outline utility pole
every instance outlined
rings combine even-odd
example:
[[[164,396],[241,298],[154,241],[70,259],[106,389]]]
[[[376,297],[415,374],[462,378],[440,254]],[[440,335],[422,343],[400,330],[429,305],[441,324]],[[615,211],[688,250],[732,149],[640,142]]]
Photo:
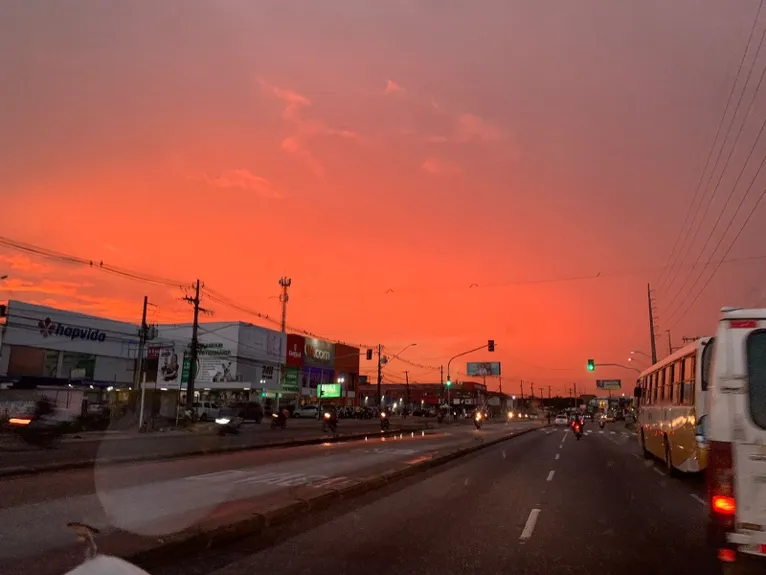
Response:
[[[574,398],[575,408],[577,408],[578,404],[577,390],[576,383],[573,383],[574,394]]]
[[[382,406],[382,387],[381,389],[382,381],[382,346],[380,343],[378,346],[377,379],[377,403],[379,410]]]
[[[669,355],[672,355],[673,352],[671,335],[671,331],[668,329],[666,331],[668,338],[668,347]]]
[[[279,284],[282,288],[282,292],[279,297],[279,299],[282,305],[281,322],[281,332],[286,334],[286,323],[287,303],[289,299],[288,289],[291,285],[291,278],[285,276],[279,279]],[[284,378],[285,378],[286,364],[280,364],[279,383],[279,387],[277,391],[275,404],[277,412],[279,412],[280,398],[282,394]],[[300,383],[296,400],[296,407],[300,402]]]
[[[440,366],[440,373],[441,395],[441,401],[445,400],[444,399],[445,392],[444,371],[444,365]]]
[[[144,296],[141,325],[139,329],[139,343],[137,363],[134,375],[134,389],[141,385],[139,424],[139,431],[143,426],[145,398],[145,377],[142,381],[143,365],[143,360],[144,348],[147,336],[147,326],[146,322],[147,318],[148,296]]]
[[[410,399],[409,384],[408,371],[406,370],[404,371],[405,377],[405,410],[409,408]]]
[[[281,327],[282,334],[286,332],[286,322],[287,304],[289,300],[288,288],[291,286],[291,278],[285,276],[279,279],[279,284],[282,288],[282,292],[279,297],[279,299],[282,304]]]
[[[647,284],[648,308],[649,314],[649,318],[650,338],[651,348],[652,364],[657,363],[657,356],[655,335],[653,306],[652,301],[650,284]]]
[[[192,304],[194,309],[190,355],[189,374],[187,386],[186,405],[187,409],[193,409],[194,397],[194,386],[197,373],[196,369],[198,354],[198,333],[199,313],[210,313],[209,310],[200,307],[200,280],[196,280],[195,293],[193,298],[190,296],[184,296],[184,301]]]
[[[540,388],[541,407],[542,406],[544,406],[544,389],[541,385]]]
[[[520,382],[520,397],[521,401],[520,404],[523,408],[524,406],[524,382],[522,379]]]

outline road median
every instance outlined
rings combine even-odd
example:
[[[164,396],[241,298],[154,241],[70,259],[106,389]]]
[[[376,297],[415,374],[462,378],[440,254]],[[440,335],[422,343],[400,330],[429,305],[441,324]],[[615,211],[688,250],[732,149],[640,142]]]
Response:
[[[168,460],[265,449],[273,449],[355,441],[360,441],[367,438],[392,436],[407,433],[426,431],[428,427],[424,425],[412,425],[385,431],[373,430],[332,437],[325,435],[263,442],[228,445],[197,446],[168,453],[148,453],[59,461],[36,464],[15,465],[10,460],[7,467],[0,467],[0,478],[55,472],[60,471],[91,468],[96,466]]]
[[[166,537],[141,537],[125,532],[111,533],[98,540],[101,552],[119,556],[144,567],[149,567],[176,558],[188,558],[189,554],[244,537],[265,532],[270,529],[292,522],[312,512],[326,509],[341,502],[381,488],[505,441],[538,430],[540,426],[509,433],[487,440],[481,440],[457,448],[451,447],[416,460],[399,464],[385,471],[347,483],[339,488],[302,486],[277,496],[259,497],[241,500],[221,505],[201,523],[194,527]]]

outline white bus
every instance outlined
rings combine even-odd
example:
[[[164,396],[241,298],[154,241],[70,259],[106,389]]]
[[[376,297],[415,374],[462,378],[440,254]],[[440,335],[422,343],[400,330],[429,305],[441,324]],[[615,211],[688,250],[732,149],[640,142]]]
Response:
[[[709,519],[708,528],[709,541],[721,561],[724,574],[766,573],[766,309],[746,309],[724,308],[719,323],[713,356],[708,401],[709,423],[706,430],[706,438],[709,442],[709,465],[707,470]]]
[[[685,346],[647,369],[640,374],[637,385],[641,389],[638,413],[638,438],[646,458],[656,457],[662,460],[672,475],[677,471],[691,473],[703,471],[707,464],[707,449],[703,440],[706,417],[706,396],[708,384],[711,353],[714,346],[714,338],[703,337]]]

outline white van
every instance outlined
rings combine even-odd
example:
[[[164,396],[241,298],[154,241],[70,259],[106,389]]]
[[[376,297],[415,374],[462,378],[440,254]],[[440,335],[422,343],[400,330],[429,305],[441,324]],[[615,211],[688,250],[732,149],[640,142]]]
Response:
[[[709,540],[716,551],[725,573],[763,573],[766,568],[766,309],[723,308],[714,345],[707,401],[708,424],[705,433],[709,446],[707,476],[709,519]]]

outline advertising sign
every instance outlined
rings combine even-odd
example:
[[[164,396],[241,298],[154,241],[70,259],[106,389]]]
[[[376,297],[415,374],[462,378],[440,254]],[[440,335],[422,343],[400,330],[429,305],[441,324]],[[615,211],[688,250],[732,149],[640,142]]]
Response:
[[[250,325],[237,325],[233,327],[237,334],[222,338],[222,342],[236,340],[238,345],[236,356],[248,359],[270,363],[282,363],[285,359],[286,335],[282,333],[258,326]],[[215,339],[214,334],[210,334],[210,341]]]
[[[285,374],[282,387],[282,391],[286,393],[298,393],[300,388],[300,368],[288,365],[285,369]]]
[[[236,370],[236,360],[232,356],[232,351],[226,348],[220,343],[200,343],[195,369],[195,384],[216,383],[228,383],[237,381]],[[191,365],[191,355],[188,347],[177,346],[171,347],[155,348],[155,352],[159,351],[157,382],[158,386],[170,388],[185,387],[189,380]]]
[[[596,382],[597,388],[607,390],[617,390],[621,389],[621,380],[618,379],[614,380],[597,380]]]
[[[341,384],[335,383],[330,384],[321,384],[319,387],[319,392],[318,396],[321,398],[337,398],[341,397]]]
[[[468,362],[466,372],[468,376],[497,376],[501,375],[501,366],[500,362]]]
[[[304,348],[304,337],[296,334],[287,334],[286,342],[287,346],[285,361],[286,365],[300,368],[303,366]]]
[[[328,369],[332,369],[334,365],[334,344],[329,342],[313,338],[304,338],[303,357],[303,364],[307,366]]]

